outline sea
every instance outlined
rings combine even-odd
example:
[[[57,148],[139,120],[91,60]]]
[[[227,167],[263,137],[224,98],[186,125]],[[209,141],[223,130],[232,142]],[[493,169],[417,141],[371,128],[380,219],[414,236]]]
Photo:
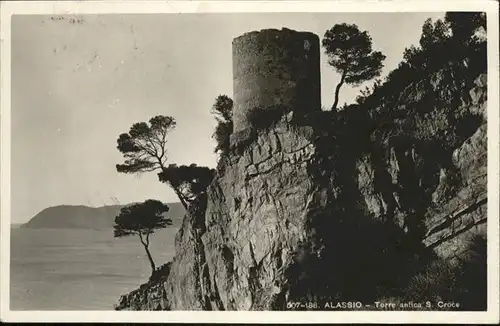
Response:
[[[151,270],[144,248],[137,237],[114,238],[112,229],[100,230],[78,229],[35,229],[11,227],[10,310],[111,310],[121,295],[137,288],[148,280]],[[157,267],[171,260],[174,255],[174,238],[178,228],[169,228],[156,231],[151,237],[150,251]]]

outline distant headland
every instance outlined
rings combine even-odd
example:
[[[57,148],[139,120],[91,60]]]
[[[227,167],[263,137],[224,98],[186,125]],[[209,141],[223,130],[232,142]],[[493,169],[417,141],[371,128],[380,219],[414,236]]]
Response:
[[[33,217],[26,223],[20,225],[21,228],[34,228],[38,229],[43,228],[97,229],[104,229],[113,228],[115,218],[119,213],[121,208],[127,205],[110,205],[98,207],[92,207],[81,205],[60,205],[44,209]],[[184,207],[178,202],[174,203],[167,203],[170,209],[167,215],[172,219],[173,223],[171,227],[180,227],[185,211]]]

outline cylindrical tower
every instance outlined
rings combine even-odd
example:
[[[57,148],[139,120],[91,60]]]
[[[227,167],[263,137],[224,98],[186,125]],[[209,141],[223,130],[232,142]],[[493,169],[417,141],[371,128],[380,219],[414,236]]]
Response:
[[[320,77],[320,48],[318,36],[312,33],[295,31],[287,29],[266,29],[260,31],[250,32],[234,39],[232,44],[233,52],[233,97],[234,103],[233,112],[234,132],[252,127],[248,119],[248,113],[252,110],[257,108],[270,110],[278,108],[284,108],[298,113],[306,111],[314,111],[321,110]]]

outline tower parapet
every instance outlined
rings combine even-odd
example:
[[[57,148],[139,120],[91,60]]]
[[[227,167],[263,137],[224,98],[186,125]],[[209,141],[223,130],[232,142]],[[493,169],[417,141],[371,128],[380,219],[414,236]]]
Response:
[[[233,55],[233,98],[234,102],[233,113],[234,133],[252,127],[248,114],[255,109],[271,110],[281,108],[299,113],[301,112],[321,110],[320,77],[320,49],[318,36],[312,33],[295,31],[284,28],[280,30],[274,29],[265,29],[244,34],[234,39],[232,43]]]

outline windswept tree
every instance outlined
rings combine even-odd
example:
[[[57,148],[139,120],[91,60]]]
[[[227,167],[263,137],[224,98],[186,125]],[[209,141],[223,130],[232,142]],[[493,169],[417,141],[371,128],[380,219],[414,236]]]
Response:
[[[173,117],[159,115],[154,117],[149,120],[149,125],[145,122],[141,122],[133,124],[128,133],[123,133],[119,135],[117,148],[123,155],[125,160],[123,164],[116,164],[116,170],[121,173],[139,173],[158,170],[164,167],[168,159],[166,147],[167,141],[167,134],[176,127],[176,122]]]
[[[156,200],[146,200],[146,202],[129,205],[122,208],[119,215],[115,217],[114,232],[114,237],[122,237],[134,235],[138,235],[141,242],[144,247],[152,269],[152,274],[157,269],[149,250],[150,240],[150,235],[154,233],[156,229],[162,229],[172,224],[172,220],[166,217],[165,213],[169,211],[169,207],[161,202]]]
[[[117,141],[118,145],[117,148],[123,155],[125,160],[123,164],[116,164],[117,171],[121,173],[138,173],[158,171],[160,181],[168,184],[173,190],[186,210],[189,204],[195,196],[201,193],[209,184],[213,175],[210,169],[205,167],[200,167],[195,164],[187,166],[178,166],[174,164],[167,165],[168,158],[166,146],[167,142],[167,134],[176,127],[176,123],[173,117],[165,116],[155,116],[149,120],[149,124],[142,122],[133,124],[128,133],[124,133],[120,135]]]
[[[379,76],[383,67],[383,61],[387,57],[380,52],[372,50],[372,40],[367,31],[361,32],[356,24],[344,24],[337,24],[329,30],[327,30],[322,41],[322,45],[328,58],[328,62],[341,76],[340,82],[336,85],[334,103],[332,107],[332,111],[337,110],[340,89],[344,83],[358,86],[362,83],[371,79]]]
[[[218,154],[223,155],[228,152],[229,148],[229,138],[233,130],[233,100],[229,96],[225,95],[219,95],[216,99],[214,104],[212,108],[212,113],[217,121],[216,127],[212,137],[214,138],[217,144],[216,145],[214,152]]]

